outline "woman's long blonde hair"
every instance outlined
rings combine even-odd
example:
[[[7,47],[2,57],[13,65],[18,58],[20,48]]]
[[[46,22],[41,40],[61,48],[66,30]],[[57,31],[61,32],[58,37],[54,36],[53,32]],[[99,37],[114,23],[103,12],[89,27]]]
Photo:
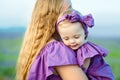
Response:
[[[61,8],[63,3],[63,0],[37,0],[37,1],[34,8],[32,16],[31,21],[26,31],[22,47],[20,53],[18,60],[17,66],[16,79],[19,80],[26,80],[32,63],[36,57],[40,52],[40,51],[46,44],[50,39],[51,38],[55,31],[55,24],[60,13]]]

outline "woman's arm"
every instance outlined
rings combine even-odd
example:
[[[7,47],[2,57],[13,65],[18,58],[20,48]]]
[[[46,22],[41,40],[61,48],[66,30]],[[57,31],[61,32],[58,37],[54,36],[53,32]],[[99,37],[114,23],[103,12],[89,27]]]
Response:
[[[59,75],[60,75],[63,80],[88,80],[87,76],[85,74],[82,70],[78,65],[67,65],[65,66],[56,66],[55,69]]]

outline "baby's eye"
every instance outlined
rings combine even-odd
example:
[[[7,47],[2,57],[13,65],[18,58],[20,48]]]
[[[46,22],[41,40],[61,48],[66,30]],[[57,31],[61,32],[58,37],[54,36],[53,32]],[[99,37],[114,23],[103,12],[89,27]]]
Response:
[[[78,39],[80,36],[74,36],[74,38]]]
[[[64,40],[68,40],[70,38],[65,37],[67,38],[63,38]]]

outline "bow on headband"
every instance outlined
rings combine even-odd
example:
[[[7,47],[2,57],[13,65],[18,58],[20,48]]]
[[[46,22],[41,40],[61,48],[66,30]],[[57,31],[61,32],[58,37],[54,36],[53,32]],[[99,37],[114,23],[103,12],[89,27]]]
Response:
[[[91,28],[92,27],[94,26],[94,20],[91,14],[85,15],[86,16],[81,16],[75,11],[74,10],[71,14],[67,14],[58,19],[57,23],[56,24],[56,28],[59,24],[59,23],[65,20],[68,20],[73,23],[76,22],[80,22],[87,26]]]

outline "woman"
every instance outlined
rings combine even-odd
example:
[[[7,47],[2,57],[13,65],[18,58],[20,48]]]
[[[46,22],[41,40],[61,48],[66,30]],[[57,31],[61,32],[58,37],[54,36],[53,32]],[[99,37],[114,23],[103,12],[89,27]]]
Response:
[[[41,51],[43,47],[45,47],[48,42],[51,42],[52,39],[54,39],[55,28],[55,24],[60,13],[61,13],[70,8],[71,8],[71,4],[69,0],[37,0],[36,5],[35,3],[35,8],[34,8],[32,16],[31,21],[28,28],[27,29],[24,40],[20,53],[18,60],[17,67],[17,71],[16,76],[17,80],[27,80],[29,75],[30,69],[33,64],[33,63],[38,55]],[[65,79],[69,80],[71,79],[67,78],[68,76],[69,75],[73,74],[73,78],[78,76],[79,78],[84,77],[82,78],[86,79],[86,77],[84,73],[82,71],[78,66],[79,65],[67,65],[65,66],[59,66],[55,67],[55,69],[63,80]],[[71,71],[71,74],[65,73],[67,74],[62,75],[67,71]],[[80,69],[80,71],[79,72],[76,70]],[[31,80],[36,80],[35,78]],[[65,75],[67,76],[65,77],[64,77]],[[76,74],[77,72],[77,76]]]

